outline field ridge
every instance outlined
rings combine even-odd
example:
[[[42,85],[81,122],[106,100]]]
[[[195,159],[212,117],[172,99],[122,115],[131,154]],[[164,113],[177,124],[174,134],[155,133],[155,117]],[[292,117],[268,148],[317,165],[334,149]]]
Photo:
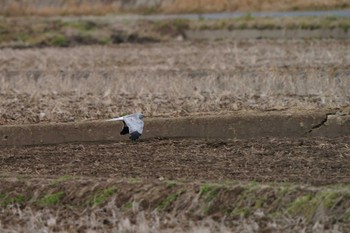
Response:
[[[273,226],[269,227],[265,225],[273,220],[278,226],[286,218],[291,220],[301,218],[304,224],[313,225],[317,223],[321,223],[326,226],[331,223],[337,222],[341,226],[345,226],[349,220],[350,212],[349,208],[350,204],[349,187],[336,185],[320,187],[303,186],[286,183],[279,183],[261,184],[257,182],[245,182],[225,181],[218,183],[177,181],[175,180],[151,181],[136,179],[125,179],[121,180],[98,178],[90,178],[67,176],[46,179],[19,176],[15,178],[1,177],[0,200],[1,207],[8,206],[11,210],[11,205],[16,205],[23,210],[31,208],[34,213],[42,208],[49,208],[54,212],[58,213],[56,225],[63,229],[68,226],[59,220],[60,215],[70,216],[74,219],[78,218],[74,212],[84,211],[85,215],[100,212],[103,208],[107,213],[118,210],[118,214],[127,218],[134,219],[141,211],[150,222],[152,213],[159,215],[160,221],[164,222],[162,227],[170,227],[162,216],[173,215],[185,217],[189,219],[206,218],[211,218],[228,227],[234,227],[229,225],[243,217],[257,221],[260,227],[272,230]],[[100,228],[104,226],[103,222],[108,221],[111,227],[117,227],[111,218],[102,219],[98,217],[96,227]],[[5,215],[9,211],[5,209],[0,215]]]

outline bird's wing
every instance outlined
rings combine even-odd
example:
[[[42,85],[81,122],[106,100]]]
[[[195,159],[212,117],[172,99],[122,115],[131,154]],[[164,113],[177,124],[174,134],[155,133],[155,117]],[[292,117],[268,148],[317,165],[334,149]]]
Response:
[[[126,124],[124,120],[123,122],[123,127],[121,132],[119,133],[122,135],[124,135],[129,133],[129,128]]]
[[[119,118],[114,118],[106,120],[107,121],[119,121],[124,120],[124,117],[117,117]]]
[[[143,133],[144,123],[139,117],[138,115],[131,115],[127,117],[124,117],[124,121],[129,128],[129,133],[132,133],[136,131],[141,134]]]

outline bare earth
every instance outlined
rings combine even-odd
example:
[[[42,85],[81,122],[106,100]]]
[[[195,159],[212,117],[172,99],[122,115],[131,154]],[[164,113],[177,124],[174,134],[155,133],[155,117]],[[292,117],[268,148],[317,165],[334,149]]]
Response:
[[[255,140],[207,140],[173,139],[146,140],[136,143],[126,142],[103,144],[68,144],[52,146],[6,147],[0,148],[1,185],[0,190],[0,204],[7,207],[0,210],[0,228],[2,232],[23,231],[31,232],[46,231],[60,231],[83,232],[87,230],[102,232],[253,232],[268,231],[299,232],[303,230],[321,232],[326,229],[346,231],[350,228],[348,216],[350,203],[348,184],[350,180],[349,147],[350,137],[331,139],[318,138],[310,139],[288,139],[266,138]]]
[[[349,144],[350,138],[343,137],[334,139],[277,139],[271,138],[251,140],[213,141],[183,139],[173,140],[147,140],[136,143],[126,142],[107,144],[71,144],[52,146],[41,146],[17,148],[2,148],[0,152],[0,165],[2,174],[36,175],[45,176],[51,175],[60,176],[64,175],[100,177],[160,179],[222,181],[229,180],[241,180],[271,182],[294,182],[317,185],[341,183],[346,183],[350,181]]]

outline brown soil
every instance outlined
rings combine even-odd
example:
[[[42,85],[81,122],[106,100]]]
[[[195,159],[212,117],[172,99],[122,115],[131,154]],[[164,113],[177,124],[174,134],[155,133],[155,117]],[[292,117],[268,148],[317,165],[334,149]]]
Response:
[[[232,180],[250,180],[266,182],[292,182],[309,183],[317,185],[340,183],[345,183],[350,181],[349,147],[350,137],[343,137],[334,139],[275,139],[271,138],[252,140],[219,141],[215,140],[206,141],[202,140],[146,140],[135,143],[129,142],[124,142],[108,144],[70,144],[54,146],[41,146],[16,148],[8,147],[1,148],[0,155],[0,166],[3,174],[35,175],[71,175],[101,177],[127,178],[164,179],[197,180],[213,180],[217,181]]]
[[[303,230],[319,232],[325,229],[347,231],[349,227],[349,212],[350,200],[348,184],[350,180],[349,147],[350,137],[339,137],[334,139],[318,138],[303,138],[297,139],[269,138],[242,140],[154,139],[136,142],[64,144],[53,146],[0,147],[0,232],[30,232],[53,231],[84,232],[90,230],[105,232],[240,232],[250,230],[250,232],[299,232]]]

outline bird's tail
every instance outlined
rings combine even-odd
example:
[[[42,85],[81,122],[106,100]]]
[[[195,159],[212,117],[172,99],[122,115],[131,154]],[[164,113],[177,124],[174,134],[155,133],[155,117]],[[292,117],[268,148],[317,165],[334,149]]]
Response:
[[[123,117],[117,117],[119,118],[114,118],[106,120],[107,121],[118,121],[123,120]]]

